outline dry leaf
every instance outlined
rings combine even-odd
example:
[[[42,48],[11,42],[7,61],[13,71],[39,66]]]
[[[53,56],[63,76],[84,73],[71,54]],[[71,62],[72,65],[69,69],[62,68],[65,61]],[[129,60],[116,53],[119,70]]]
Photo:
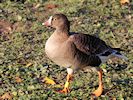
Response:
[[[8,22],[4,20],[0,20],[0,32],[9,33],[10,33],[12,29],[12,25]]]
[[[36,8],[40,7],[41,4],[39,3],[35,5],[34,8],[34,9],[38,9]]]
[[[59,5],[51,4],[47,4],[46,7],[47,9],[51,9],[59,7],[57,6]]]
[[[3,38],[4,37],[6,39],[10,39],[10,35],[12,34],[10,34],[12,30],[12,26],[10,22],[9,24],[9,22],[4,20],[0,20],[0,36],[1,34]]]
[[[23,80],[19,77],[15,77],[15,81],[18,83],[21,83],[22,81]]]
[[[8,93],[3,94],[0,99],[4,100],[8,100],[12,99],[12,95],[11,94],[7,92]]]
[[[120,0],[121,5],[128,3],[129,3],[129,0]]]
[[[45,83],[53,85],[57,84],[52,80],[47,77],[45,78],[44,79]]]
[[[25,66],[28,67],[29,67],[33,65],[33,63],[29,63]]]

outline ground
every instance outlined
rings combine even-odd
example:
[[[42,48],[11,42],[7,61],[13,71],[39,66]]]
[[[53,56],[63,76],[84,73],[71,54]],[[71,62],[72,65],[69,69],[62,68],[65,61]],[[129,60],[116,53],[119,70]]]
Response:
[[[26,100],[59,100],[81,100],[79,99],[87,100],[91,99],[91,93],[97,88],[98,84],[98,80],[97,73],[90,71],[79,71],[75,73],[73,81],[71,84],[71,92],[68,94],[61,94],[56,92],[65,82],[65,78],[67,74],[65,69],[56,65],[47,58],[44,51],[45,43],[48,38],[53,31],[53,29],[42,26],[42,22],[55,13],[62,13],[66,14],[71,22],[71,31],[85,33],[94,35],[104,40],[110,46],[119,48],[123,49],[122,53],[130,60],[126,61],[115,58],[109,61],[101,67],[104,70],[103,79],[105,91],[97,100],[107,100],[111,99],[116,100],[133,100],[133,1],[128,4],[120,4],[119,0],[62,0],[22,0],[2,0],[0,4],[0,99]],[[44,78],[46,77],[51,78],[60,85],[51,85],[45,83]]]

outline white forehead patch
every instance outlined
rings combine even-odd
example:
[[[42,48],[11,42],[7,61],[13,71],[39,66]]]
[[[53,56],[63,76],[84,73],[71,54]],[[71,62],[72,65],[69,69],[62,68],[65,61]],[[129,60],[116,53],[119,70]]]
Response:
[[[49,25],[51,25],[52,20],[53,16],[50,16],[48,20]]]

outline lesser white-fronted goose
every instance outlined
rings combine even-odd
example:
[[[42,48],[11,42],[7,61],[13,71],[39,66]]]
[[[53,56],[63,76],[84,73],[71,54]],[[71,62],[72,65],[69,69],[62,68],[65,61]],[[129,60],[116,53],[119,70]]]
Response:
[[[99,78],[99,86],[97,90],[92,93],[97,97],[101,95],[103,91],[102,74],[102,69],[99,68],[100,64],[105,62],[110,58],[115,56],[117,57],[127,59],[123,55],[116,50],[107,45],[106,44],[105,42],[100,39],[90,35],[79,33],[75,33],[69,32],[70,27],[70,23],[67,18],[64,14],[55,14],[55,15],[50,17],[48,20],[49,21],[44,22],[43,25],[48,26],[55,28],[55,30],[54,32],[47,41],[45,46],[45,50],[48,57],[54,62],[58,65],[67,68],[68,75],[67,76],[67,80],[65,84],[64,89],[59,92],[65,92],[65,93],[69,92],[69,88],[68,88],[70,80],[74,71],[80,69],[87,67],[92,69],[98,72]]]

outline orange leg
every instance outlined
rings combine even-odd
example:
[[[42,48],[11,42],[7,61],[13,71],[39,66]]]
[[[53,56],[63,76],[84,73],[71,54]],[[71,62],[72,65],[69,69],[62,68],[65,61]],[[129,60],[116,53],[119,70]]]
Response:
[[[99,85],[98,89],[93,92],[92,94],[97,97],[98,97],[102,94],[103,90],[102,75],[102,70],[101,68],[98,72],[99,78]]]
[[[64,89],[59,91],[61,93],[66,93],[70,92],[69,88],[69,84],[72,78],[72,74],[68,74],[67,76],[67,80],[65,84]]]

